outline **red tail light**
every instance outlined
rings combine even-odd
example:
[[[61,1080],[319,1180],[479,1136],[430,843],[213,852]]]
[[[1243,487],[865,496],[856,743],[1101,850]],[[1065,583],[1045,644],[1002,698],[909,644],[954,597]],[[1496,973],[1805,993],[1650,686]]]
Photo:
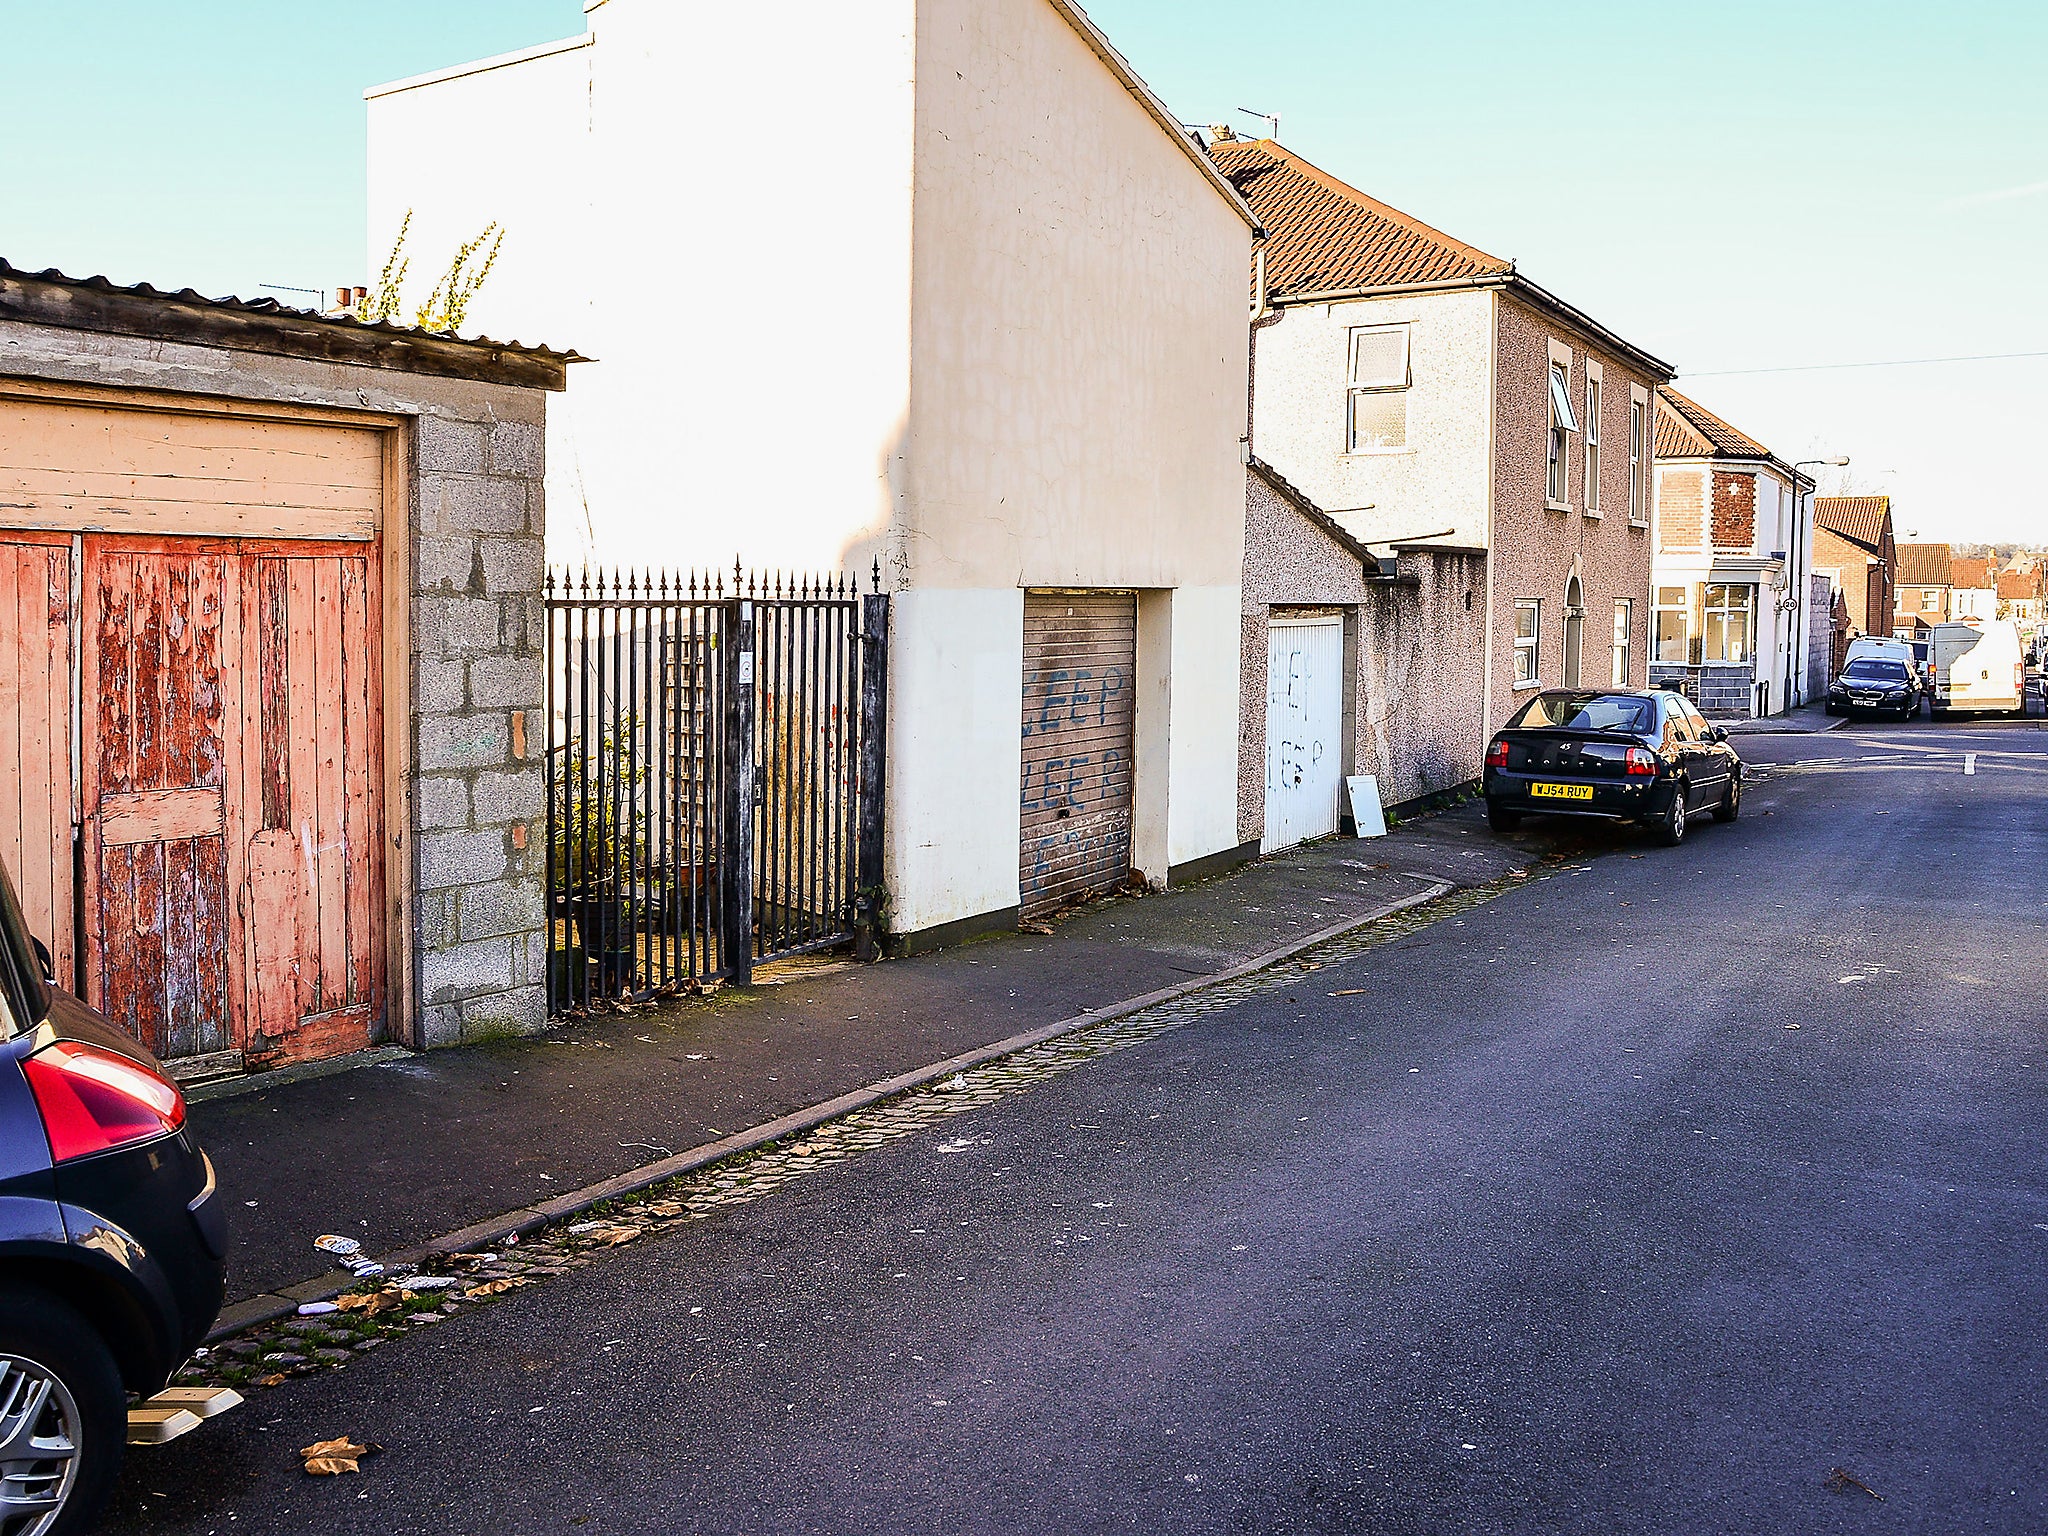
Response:
[[[77,1042],[61,1041],[27,1058],[21,1065],[39,1109],[54,1161],[61,1163],[175,1131],[184,1123],[187,1108],[177,1087],[167,1079],[122,1056]]]
[[[1505,770],[1508,764],[1508,745],[1504,739],[1497,739],[1490,745],[1485,761],[1488,767]]]
[[[1626,754],[1625,772],[1627,776],[1655,776],[1658,769],[1658,761],[1654,753],[1642,747],[1630,747]]]

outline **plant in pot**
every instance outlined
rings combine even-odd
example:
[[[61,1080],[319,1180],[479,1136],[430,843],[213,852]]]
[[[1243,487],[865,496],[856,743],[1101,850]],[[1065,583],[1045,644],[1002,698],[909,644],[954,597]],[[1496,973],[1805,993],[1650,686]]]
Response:
[[[553,766],[553,834],[551,839],[549,888],[559,904],[558,913],[572,922],[577,943],[555,950],[566,986],[558,985],[557,994],[573,1004],[588,1001],[590,994],[609,997],[630,994],[637,978],[637,930],[632,898],[634,881],[643,860],[644,844],[635,807],[644,769],[623,766],[617,741],[633,732],[630,718],[600,738],[593,753],[573,741],[558,751]],[[589,978],[589,963],[597,962],[597,977]]]

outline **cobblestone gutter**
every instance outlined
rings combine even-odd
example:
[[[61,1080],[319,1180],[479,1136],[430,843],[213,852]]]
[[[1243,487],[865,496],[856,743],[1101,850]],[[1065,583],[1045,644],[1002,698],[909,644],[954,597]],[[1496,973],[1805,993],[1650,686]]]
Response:
[[[260,1324],[213,1343],[178,1374],[176,1384],[274,1388],[297,1376],[333,1369],[385,1343],[602,1259],[607,1252],[769,1196],[793,1181],[929,1130],[1104,1056],[1147,1043],[1184,1025],[1373,950],[1572,866],[1556,862],[1391,912],[1257,969],[1234,973],[1099,1024],[1082,1026],[760,1147],[677,1177],[492,1245],[403,1266],[334,1297],[331,1311]]]

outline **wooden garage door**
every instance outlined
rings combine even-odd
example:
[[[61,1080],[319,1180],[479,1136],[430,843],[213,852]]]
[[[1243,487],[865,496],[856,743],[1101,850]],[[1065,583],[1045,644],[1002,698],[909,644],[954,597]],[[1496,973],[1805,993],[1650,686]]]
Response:
[[[1025,916],[1046,911],[1079,896],[1122,886],[1131,868],[1133,722],[1136,637],[1136,597],[1129,593],[1030,592],[1025,597],[1023,674],[1020,911]]]
[[[168,1060],[235,1052],[303,1058],[368,1045],[381,1008],[379,761],[376,590],[371,546],[93,537],[83,542],[82,744],[87,993],[94,1004]]]
[[[0,535],[0,856],[13,876],[31,932],[51,948],[57,976],[69,980],[75,976],[74,806],[72,756],[72,541],[67,535]]]

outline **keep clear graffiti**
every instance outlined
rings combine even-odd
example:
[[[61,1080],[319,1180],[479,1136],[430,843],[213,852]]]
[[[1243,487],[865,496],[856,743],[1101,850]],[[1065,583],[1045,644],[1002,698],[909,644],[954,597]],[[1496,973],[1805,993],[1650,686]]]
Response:
[[[1027,825],[1037,821],[1044,830],[1028,837],[1032,876],[1042,879],[1058,867],[1128,859],[1128,852],[1118,852],[1129,833],[1121,817],[1086,814],[1091,808],[1117,810],[1128,801],[1128,764],[1122,747],[1104,745],[1057,756],[1045,756],[1026,750],[1022,764],[1020,809]],[[1125,725],[1129,714],[1128,681],[1121,667],[1052,669],[1027,678],[1022,736],[1026,742],[1058,733],[1099,735]]]

